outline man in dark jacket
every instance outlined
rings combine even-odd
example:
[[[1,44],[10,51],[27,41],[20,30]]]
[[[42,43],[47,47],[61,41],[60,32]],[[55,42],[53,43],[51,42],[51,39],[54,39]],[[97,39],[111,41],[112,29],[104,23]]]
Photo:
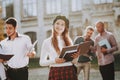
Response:
[[[91,53],[90,49],[89,52],[87,54],[83,53],[80,53],[80,56],[79,56],[76,64],[77,68],[77,72],[78,76],[80,72],[83,68],[84,76],[84,80],[89,80],[90,66],[91,56],[95,55],[92,53]],[[77,37],[75,40],[74,44],[80,44],[87,41],[91,41],[91,44],[93,47],[94,43],[92,39],[91,40],[92,33],[93,35],[94,29],[90,26],[89,25],[86,29],[85,34],[82,36]]]

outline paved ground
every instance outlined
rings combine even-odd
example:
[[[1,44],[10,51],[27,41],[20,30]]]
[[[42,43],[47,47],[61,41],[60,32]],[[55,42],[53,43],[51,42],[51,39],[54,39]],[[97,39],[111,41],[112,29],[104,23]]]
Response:
[[[29,80],[48,80],[48,78],[49,68],[45,68],[47,67],[43,68],[31,69],[29,69]],[[91,69],[90,76],[90,80],[102,80],[101,76],[98,70]],[[120,80],[120,70],[119,72],[115,72],[115,80]],[[81,71],[81,74],[79,76],[79,80],[83,80],[83,75]]]

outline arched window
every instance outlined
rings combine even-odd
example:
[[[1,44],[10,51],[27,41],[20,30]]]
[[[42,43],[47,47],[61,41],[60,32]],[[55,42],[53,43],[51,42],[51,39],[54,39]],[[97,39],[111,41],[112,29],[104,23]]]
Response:
[[[26,32],[25,34],[29,36],[31,38],[32,44],[36,39],[36,32]]]
[[[3,18],[14,17],[14,13],[13,4],[13,0],[2,0],[2,14]]]
[[[28,35],[31,39],[32,43],[34,43],[36,39],[36,32],[28,32],[24,33],[24,34]],[[35,45],[35,49],[37,53],[37,45]]]

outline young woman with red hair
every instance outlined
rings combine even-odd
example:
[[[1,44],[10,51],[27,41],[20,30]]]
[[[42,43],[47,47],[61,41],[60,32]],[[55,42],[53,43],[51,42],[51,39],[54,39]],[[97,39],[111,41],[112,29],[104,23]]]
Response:
[[[45,40],[44,40],[41,50],[40,61],[40,65],[43,66],[48,66],[50,67],[49,78],[48,80],[78,80],[77,77],[74,66],[73,65],[71,61],[70,62],[66,62],[65,59],[61,58],[59,58],[59,57],[61,53],[61,51],[63,47],[72,45],[72,41],[69,36],[68,32],[69,26],[69,20],[64,16],[58,16],[54,19],[53,24],[53,31],[52,36]]]

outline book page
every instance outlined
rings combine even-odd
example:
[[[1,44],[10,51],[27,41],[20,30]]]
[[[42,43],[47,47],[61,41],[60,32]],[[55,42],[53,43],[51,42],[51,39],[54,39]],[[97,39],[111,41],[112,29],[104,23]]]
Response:
[[[77,49],[75,50],[66,51],[63,56],[63,57],[67,54],[69,54],[77,52]]]
[[[31,47],[29,51],[29,53],[31,53],[38,41],[39,40],[36,40]]]

